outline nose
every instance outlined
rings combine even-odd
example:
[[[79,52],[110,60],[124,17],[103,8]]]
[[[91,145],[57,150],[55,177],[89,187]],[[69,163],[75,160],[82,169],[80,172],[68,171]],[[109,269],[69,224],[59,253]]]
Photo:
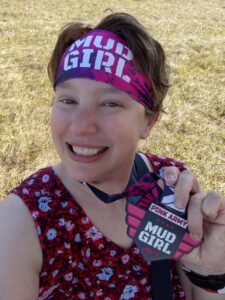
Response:
[[[93,108],[82,107],[77,109],[76,113],[73,114],[70,124],[70,128],[75,135],[80,136],[87,136],[96,134],[98,131],[98,120],[97,115]]]

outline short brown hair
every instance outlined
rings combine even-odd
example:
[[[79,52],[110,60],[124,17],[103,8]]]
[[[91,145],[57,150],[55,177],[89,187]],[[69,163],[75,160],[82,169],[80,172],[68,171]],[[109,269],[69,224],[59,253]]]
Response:
[[[160,43],[150,36],[144,27],[139,22],[136,18],[126,13],[112,13],[103,19],[94,27],[81,23],[75,22],[68,23],[61,31],[51,57],[48,67],[48,74],[51,82],[54,84],[59,63],[62,56],[67,47],[86,33],[93,29],[105,29],[118,35],[126,41],[133,54],[134,59],[144,74],[149,78],[153,85],[155,99],[154,104],[154,112],[162,111],[163,109],[162,105],[169,86],[169,74],[164,51]]]

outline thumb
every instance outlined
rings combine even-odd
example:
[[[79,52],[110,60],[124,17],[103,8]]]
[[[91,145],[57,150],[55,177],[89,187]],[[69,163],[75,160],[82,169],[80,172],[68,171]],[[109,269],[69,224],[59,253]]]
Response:
[[[163,190],[164,190],[164,181],[161,179],[160,178],[157,182],[158,186]]]

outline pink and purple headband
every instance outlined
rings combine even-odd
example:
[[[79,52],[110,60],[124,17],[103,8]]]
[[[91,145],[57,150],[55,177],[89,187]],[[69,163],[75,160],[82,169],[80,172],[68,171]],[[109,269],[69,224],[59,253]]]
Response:
[[[148,78],[140,70],[140,69],[133,59],[133,55],[131,51],[124,40],[112,32],[100,29],[92,30],[75,41],[66,49],[61,59],[57,72],[54,88],[59,84],[69,79],[76,78],[84,78],[91,79],[112,85],[112,86],[125,92],[131,97],[140,103],[146,108],[152,110],[154,109],[154,96],[152,84]]]

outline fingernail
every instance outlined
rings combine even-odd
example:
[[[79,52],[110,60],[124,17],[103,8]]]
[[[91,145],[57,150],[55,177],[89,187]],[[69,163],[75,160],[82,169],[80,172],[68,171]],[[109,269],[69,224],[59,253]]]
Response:
[[[175,176],[172,174],[166,174],[165,177],[166,182],[169,183],[174,183],[175,181]]]
[[[174,174],[167,174],[164,176],[168,179],[173,179],[174,181],[175,177]]]

